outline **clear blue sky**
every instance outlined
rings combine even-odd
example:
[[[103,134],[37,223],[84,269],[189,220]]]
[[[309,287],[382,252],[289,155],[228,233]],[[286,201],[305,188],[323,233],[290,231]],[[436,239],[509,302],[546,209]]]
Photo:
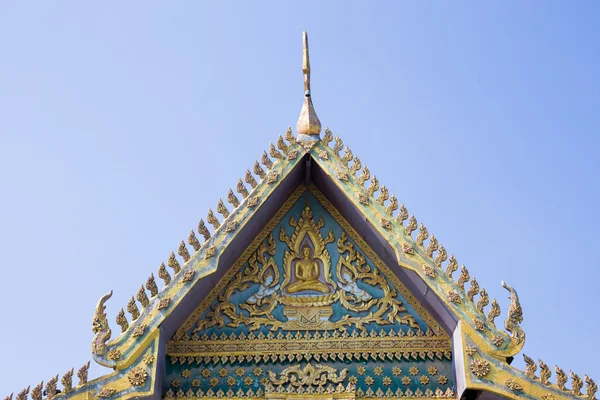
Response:
[[[504,280],[518,289],[523,305],[527,338],[524,353],[600,381],[598,287],[600,276],[598,250],[600,145],[600,3],[543,1],[479,3],[453,2],[261,2],[60,2],[3,2],[0,6],[0,252],[3,268],[0,296],[0,397],[81,365],[91,358],[91,320],[96,300],[111,288],[115,292],[107,307],[112,325],[117,312],[178,245],[278,135],[295,124],[302,104],[301,32],[306,29],[310,35],[313,99],[320,120],[343,139],[380,180],[414,213],[501,304],[504,318],[509,300],[499,281]],[[110,372],[95,366],[92,375]]]

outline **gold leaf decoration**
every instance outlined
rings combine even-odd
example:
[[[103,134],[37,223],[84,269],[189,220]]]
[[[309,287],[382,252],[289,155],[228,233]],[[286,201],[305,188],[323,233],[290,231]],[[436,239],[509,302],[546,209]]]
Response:
[[[126,319],[124,311],[122,307],[116,317],[116,322],[121,328],[121,332],[125,332],[128,328],[129,325],[127,319]]]
[[[470,368],[472,373],[476,376],[480,378],[486,376],[490,371],[490,367],[489,363],[485,360],[478,358],[477,358],[472,361]]]
[[[291,127],[288,127],[285,133],[285,139],[289,142],[290,146],[291,146],[297,143],[296,139],[293,134],[292,131]]]
[[[24,389],[16,395],[16,400],[27,400],[27,396],[29,392],[30,388],[30,386],[28,386],[28,387]]]
[[[326,146],[328,146],[331,141],[333,140],[333,136],[332,133],[328,127],[325,128],[325,133],[321,141]]]
[[[140,313],[135,301],[134,297],[132,296],[127,305],[127,311],[131,314],[132,318],[132,321],[137,319],[138,318],[139,318]]]
[[[524,361],[526,365],[526,369],[525,372],[528,377],[532,379],[538,379],[535,375],[536,369],[537,371],[537,366],[535,362],[529,357],[524,354],[523,355]]]
[[[258,162],[259,161],[256,161],[253,168],[253,172],[258,176],[259,176],[261,180],[264,179],[264,178],[266,175],[265,171],[264,171]]]
[[[145,289],[143,285],[142,285],[138,291],[136,296],[138,301],[139,301],[143,308],[144,308],[148,307],[149,303],[149,300],[145,291]]]
[[[477,303],[476,307],[479,312],[483,314],[484,312],[484,307],[486,307],[489,303],[489,297],[485,289],[486,288],[483,288],[480,293],[480,297]]]
[[[240,201],[239,200],[235,195],[232,189],[230,189],[227,196],[227,201],[235,208],[236,208],[240,205]]]
[[[426,264],[422,264],[422,267],[426,275],[431,278],[435,278],[436,275],[435,272],[434,268]]]
[[[368,205],[369,203],[369,197],[367,195],[363,193],[359,193],[359,203],[364,205]]]
[[[477,281],[475,277],[472,277],[470,287],[467,293],[467,297],[469,301],[474,302],[474,298],[479,292],[479,286]]]
[[[178,248],[178,254],[183,258],[184,262],[188,262],[191,257],[190,254],[185,245],[184,241],[181,241],[181,242]]]
[[[456,292],[452,290],[451,289],[448,293],[448,297],[450,301],[454,303],[459,304],[461,303],[461,299],[460,295]]]
[[[329,158],[327,152],[323,150],[318,150],[317,153],[319,158],[323,160],[328,160]]]
[[[189,235],[188,236],[188,243],[194,248],[194,252],[196,252],[200,249],[201,245],[195,234],[193,230],[191,230]]]
[[[551,375],[551,371],[549,367],[540,359],[539,361],[540,371],[540,379],[541,383],[545,385],[549,385],[550,384],[549,380]]]
[[[414,248],[410,245],[407,243],[403,243],[402,246],[403,253],[411,255],[414,255],[415,253]]]
[[[174,276],[180,272],[181,268],[180,264],[179,263],[176,258],[175,254],[172,251],[171,253],[168,260],[168,266],[173,269]]]
[[[522,391],[523,389],[523,388],[516,380],[512,379],[509,379],[505,381],[505,383],[509,388],[510,390],[515,391]]]
[[[113,388],[103,387],[98,393],[98,397],[103,398],[108,398],[112,396],[116,391],[117,390]]]
[[[215,246],[211,246],[207,248],[205,254],[206,258],[210,258],[214,256],[216,253],[216,248]]]
[[[361,169],[362,165],[360,160],[358,157],[354,157],[354,161],[352,165],[349,168],[350,174],[354,177],[359,170]]]
[[[139,367],[135,367],[129,372],[128,377],[127,375],[129,381],[132,386],[142,386],[145,382],[147,378],[147,373],[144,368]]]
[[[339,157],[340,156],[339,152],[343,149],[344,145],[343,142],[340,138],[339,136],[335,136],[335,143],[333,149],[332,148],[333,153]]]
[[[42,400],[43,396],[43,381],[34,387],[34,388],[31,392],[31,394],[32,400]]]
[[[279,176],[278,175],[276,172],[272,172],[267,175],[267,182],[268,184],[272,184],[276,182],[277,181]]]
[[[432,258],[433,257],[433,253],[438,249],[438,242],[434,235],[431,235],[428,245],[425,251],[428,257]]]
[[[121,353],[118,349],[110,349],[107,354],[107,358],[110,360],[116,360],[120,359],[122,354]]]
[[[198,233],[202,235],[205,241],[209,240],[211,236],[210,232],[206,226],[204,221],[202,220],[204,219],[200,219],[198,226]]]
[[[277,150],[273,144],[270,144],[269,153],[270,156],[274,158],[283,160],[284,158],[283,154],[282,154]]]
[[[182,280],[184,282],[188,282],[192,281],[195,274],[195,271],[193,270],[187,270],[186,272],[185,270]]]
[[[472,356],[477,353],[477,349],[475,347],[471,345],[467,345],[465,348],[466,353],[470,356]]]
[[[52,397],[56,396],[57,392],[58,374],[57,375],[49,380],[46,384],[45,390],[47,399],[51,399]]]
[[[473,323],[476,330],[481,331],[485,331],[486,327],[484,322],[482,320],[475,318],[474,320],[473,318]]]
[[[230,214],[230,213],[224,204],[222,199],[219,199],[217,206],[217,212],[224,216],[222,217],[224,218],[228,218]]]
[[[349,167],[349,163],[351,162],[353,158],[353,154],[349,147],[347,145],[344,152],[344,155],[341,160],[343,165],[347,168]]]
[[[247,206],[250,208],[254,208],[258,203],[259,198],[258,196],[254,196],[250,198],[249,198],[247,202]]]
[[[73,368],[70,368],[72,369],[65,374],[64,374],[60,381],[61,384],[62,382],[63,388],[63,393],[69,393],[73,388]]]
[[[250,185],[252,189],[256,188],[258,184],[254,177],[249,170],[247,170],[244,177],[244,181]]]
[[[583,386],[583,383],[581,379],[577,374],[572,371],[570,371],[571,383],[572,390],[573,395],[577,396],[581,396],[582,394],[581,390]]]
[[[133,337],[137,337],[141,336],[145,333],[146,327],[146,325],[145,324],[141,324],[137,326],[136,326],[133,331]]]
[[[428,230],[427,229],[423,223],[421,223],[419,228],[419,232],[417,236],[416,241],[417,245],[423,249],[424,249],[424,242],[429,236]]]
[[[357,181],[359,185],[364,187],[365,182],[370,179],[370,172],[366,165],[365,165],[362,170],[362,171],[357,180]]]
[[[451,254],[449,260],[449,262],[446,268],[445,274],[451,279],[452,279],[452,274],[456,271],[458,270],[458,264],[456,259],[453,254]]]
[[[269,157],[268,156],[266,152],[263,152],[262,156],[261,157],[261,162],[268,170],[272,168],[273,164],[273,163]]]
[[[293,151],[289,151],[287,155],[287,160],[291,161],[296,159],[298,155],[298,151],[296,150],[291,150]]]
[[[170,299],[169,297],[165,297],[159,301],[159,303],[157,307],[159,310],[164,309],[168,307],[170,303]]]
[[[147,365],[149,365],[153,363],[154,361],[154,356],[152,354],[148,353],[143,357],[143,362]]]
[[[405,231],[406,235],[411,236],[412,232],[416,230],[417,228],[417,221],[413,214],[411,215],[406,227],[405,226]]]
[[[491,308],[488,313],[487,316],[487,320],[491,325],[495,327],[495,318],[499,316],[501,312],[500,307],[496,299],[493,299],[491,304]]]
[[[505,321],[505,329],[511,333],[511,339],[515,344],[520,344],[525,341],[525,333],[520,325],[523,321],[523,315],[522,308],[520,304],[518,296],[515,290],[504,282],[501,283],[503,287],[510,292],[510,296],[511,304],[510,302],[507,318]]]
[[[585,374],[584,377],[586,384],[586,395],[588,400],[596,400],[595,392],[596,393],[598,389],[598,388],[597,384],[589,377]]]
[[[556,379],[556,383],[559,389],[564,390],[562,391],[567,391],[567,389],[565,385],[568,379],[566,374],[562,369],[555,365]]]
[[[236,191],[244,197],[242,198],[246,198],[249,194],[249,193],[242,180],[238,178],[238,182],[236,187]]]
[[[504,338],[498,335],[495,335],[492,340],[492,342],[495,346],[500,347],[505,343],[505,342]]]
[[[388,231],[392,229],[392,225],[390,221],[383,218],[381,218],[380,221],[381,226]]]
[[[397,217],[397,220],[400,225],[403,226],[404,221],[408,219],[409,215],[408,211],[404,204],[401,204],[400,207],[399,213]]]
[[[348,176],[346,172],[341,170],[336,170],[336,173],[337,179],[346,182],[348,182]]]
[[[207,222],[214,226],[214,230],[216,230],[220,227],[220,223],[213,213],[212,209],[209,209],[207,217]]]
[[[78,370],[77,375],[79,380],[78,385],[79,386],[86,384],[88,379],[88,371],[90,366],[90,362],[89,362],[85,364]]]
[[[398,201],[395,195],[393,195],[390,197],[390,201],[386,209],[386,212],[391,216],[393,216],[394,210],[395,212],[398,208]]]
[[[447,252],[443,245],[440,245],[438,254],[437,254],[435,258],[434,263],[438,268],[441,268],[442,263],[447,260]]]
[[[277,142],[277,147],[282,151],[284,155],[287,155],[289,149],[282,136],[279,136]]]
[[[464,287],[465,283],[469,281],[470,277],[469,273],[465,266],[463,264],[461,267],[461,273],[457,281],[457,286],[464,290]]]
[[[381,188],[380,193],[377,199],[376,198],[377,203],[383,206],[385,202],[385,201],[389,199],[389,193],[387,188],[384,184]]]
[[[375,192],[379,189],[379,183],[377,178],[375,177],[377,176],[373,176],[372,180],[371,178],[371,183],[367,189],[367,193],[371,196],[373,196]]]
[[[158,271],[158,276],[164,281],[164,285],[167,286],[171,281],[171,277],[169,273],[166,268],[165,264],[163,263],[161,263],[161,264]]]
[[[295,387],[315,385],[316,386],[321,386],[328,382],[334,384],[343,382],[346,378],[348,370],[344,369],[339,372],[335,368],[319,364],[313,365],[310,363],[303,368],[299,365],[295,365],[284,369],[279,375],[272,371],[266,371],[268,372],[271,383],[277,386],[283,385],[288,383]]]

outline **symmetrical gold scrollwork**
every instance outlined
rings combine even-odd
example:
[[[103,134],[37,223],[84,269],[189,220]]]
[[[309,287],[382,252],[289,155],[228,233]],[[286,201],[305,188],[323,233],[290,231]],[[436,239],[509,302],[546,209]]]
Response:
[[[292,366],[285,369],[279,374],[279,378],[273,371],[268,371],[270,381],[275,385],[283,385],[288,383],[295,387],[304,386],[322,386],[328,383],[342,383],[347,376],[348,370],[344,369],[338,374],[337,369],[319,364],[313,365],[310,363],[303,368],[299,365]]]

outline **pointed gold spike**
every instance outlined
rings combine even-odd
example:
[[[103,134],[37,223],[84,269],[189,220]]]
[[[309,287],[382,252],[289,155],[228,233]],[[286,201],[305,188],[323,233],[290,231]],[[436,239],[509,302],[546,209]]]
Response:
[[[35,386],[31,392],[31,394],[32,400],[42,400],[43,396],[43,381],[42,381],[37,385]]]
[[[452,253],[450,256],[448,265],[447,265],[445,274],[451,279],[452,279],[452,274],[456,271],[458,270],[458,264],[456,259]]]
[[[209,240],[211,236],[210,232],[206,226],[204,221],[202,220],[204,219],[200,219],[198,227],[198,233],[202,235],[205,241],[207,241]]]
[[[399,213],[397,217],[397,221],[402,227],[404,222],[404,221],[408,219],[409,215],[408,211],[404,204],[401,204]]]
[[[391,216],[393,216],[394,212],[398,209],[398,201],[395,195],[393,195],[390,197],[390,201],[386,209],[387,214]]]
[[[377,178],[375,177],[377,176],[373,176],[372,180],[371,178],[371,183],[369,187],[367,188],[367,192],[369,196],[373,196],[375,192],[379,189],[379,183]]]
[[[221,216],[222,214],[224,219],[228,218],[230,214],[228,210],[224,204],[222,199],[219,199],[217,207],[217,212],[221,214]]]
[[[131,315],[132,321],[137,320],[135,319],[139,318],[140,313],[136,303],[134,297],[132,296],[127,305],[127,310]]]
[[[201,247],[201,245],[195,234],[193,230],[191,230],[189,235],[188,236],[188,243],[194,248],[194,252],[197,252]]]
[[[27,400],[27,396],[29,392],[30,388],[30,386],[28,386],[28,387],[24,389],[16,395],[16,400]]]
[[[331,130],[327,127],[326,126],[324,137],[322,138],[322,142],[326,148],[327,146],[328,148],[329,144],[333,141],[333,136]]]
[[[364,187],[365,182],[370,179],[370,172],[366,165],[364,166],[360,176],[358,178],[358,184]]]
[[[342,158],[342,162],[345,167],[348,168],[350,163],[354,157],[352,152],[348,146],[346,146],[345,150],[344,155]]]
[[[297,142],[292,132],[292,128],[290,127],[288,127],[284,136],[287,141],[288,141],[290,146],[292,146],[296,144]]]
[[[235,208],[236,208],[240,205],[240,201],[239,200],[235,195],[233,191],[233,190],[230,189],[227,196],[227,201]]]
[[[121,327],[121,331],[122,333],[126,331],[128,329],[129,325],[129,324],[126,318],[125,313],[123,308],[122,307],[116,317],[116,323]]]
[[[343,142],[339,136],[335,136],[335,142],[334,146],[332,150],[338,157],[340,156],[339,152],[343,149],[344,145]]]
[[[58,374],[57,375],[49,380],[46,384],[45,390],[46,392],[46,397],[47,399],[51,399],[53,397],[57,394],[57,390]]]
[[[549,385],[550,384],[549,379],[551,376],[551,371],[549,367],[540,359],[539,361],[540,371],[540,379],[541,383],[545,385]]]
[[[282,160],[284,159],[284,155],[279,152],[271,142],[269,150],[269,155],[274,158]]]
[[[469,273],[467,269],[463,264],[461,268],[461,273],[457,281],[457,285],[464,291],[464,287],[465,283],[469,281],[470,277]]]
[[[376,200],[377,203],[383,206],[386,200],[387,201],[389,198],[389,193],[387,188],[384,184],[381,188],[379,195]]]
[[[90,362],[88,361],[89,362],[85,364],[78,370],[77,374],[79,381],[77,386],[81,386],[87,383],[88,377],[88,371],[90,366]]]
[[[556,365],[555,364],[556,379],[556,383],[559,389],[564,390],[562,391],[567,391],[567,389],[565,385],[568,379],[567,376],[563,370]]]
[[[273,164],[273,163],[269,157],[268,156],[266,152],[263,152],[263,153],[261,157],[261,163],[269,170],[272,168]]]
[[[489,297],[485,289],[486,288],[483,288],[480,293],[480,297],[478,300],[476,307],[479,312],[483,314],[484,312],[484,307],[486,307],[489,303]]]
[[[146,283],[146,287],[149,291],[151,295],[151,297],[155,297],[158,293],[158,288],[156,284],[155,279],[152,273],[151,274]]]
[[[595,392],[596,393],[598,389],[598,388],[597,384],[586,374],[585,373],[584,377],[586,384],[586,395],[588,400],[596,400]]]
[[[164,286],[167,286],[171,281],[171,277],[169,273],[166,268],[165,264],[163,263],[161,263],[161,264],[158,271],[158,275],[164,282]]]
[[[144,308],[148,307],[149,303],[149,300],[147,294],[146,294],[144,286],[142,285],[138,291],[136,297],[142,306]]]
[[[180,272],[181,268],[180,264],[179,263],[176,258],[175,254],[172,251],[171,253],[168,260],[168,266],[172,268],[174,271],[174,275],[178,274]]]
[[[253,168],[253,172],[258,176],[259,176],[262,181],[265,178],[266,174],[265,172],[257,161],[256,161]]]
[[[289,149],[282,136],[279,136],[277,142],[277,148],[284,154],[282,155],[287,155]]]
[[[183,259],[185,264],[191,257],[189,252],[186,246],[184,241],[181,241],[181,242],[178,248],[178,253]]]
[[[434,263],[438,268],[441,268],[443,262],[446,261],[447,257],[447,252],[443,245],[440,245],[438,254],[437,255],[435,258]]]
[[[214,226],[214,230],[217,230],[220,226],[220,224],[218,220],[215,216],[212,210],[213,209],[209,209],[207,217],[207,222]]]
[[[253,190],[258,185],[257,182],[249,170],[247,170],[244,179],[246,183],[248,183],[251,187]]]
[[[405,234],[409,236],[411,236],[412,232],[416,230],[417,228],[417,221],[413,214],[411,215],[406,227],[405,228]]]
[[[471,280],[471,284],[469,289],[467,293],[467,298],[472,302],[474,302],[474,298],[479,292],[479,286],[477,281],[475,277],[474,276]]]
[[[528,377],[532,379],[538,379],[535,375],[536,369],[537,371],[537,366],[535,362],[530,358],[524,354],[523,355],[524,361],[526,365],[526,369],[525,372]]]
[[[358,157],[354,157],[354,161],[352,165],[349,167],[349,171],[352,176],[355,177],[356,173],[361,169],[362,165],[360,160]]]
[[[249,193],[247,189],[244,185],[242,180],[240,179],[239,179],[236,187],[236,191],[243,196],[244,199],[248,197]]]
[[[490,310],[488,312],[487,316],[487,320],[490,324],[491,325],[495,327],[495,318],[499,316],[501,312],[500,307],[496,299],[493,299],[492,302]]]
[[[71,392],[72,388],[72,379],[74,370],[72,369],[66,373],[65,374],[61,379],[61,383],[63,386],[63,393],[67,393]]]
[[[570,371],[571,383],[571,387],[572,387],[571,391],[573,395],[577,396],[581,396],[582,394],[581,390],[583,386],[583,383],[581,379],[577,374],[572,371]]]
[[[434,235],[431,235],[428,245],[425,251],[426,253],[430,258],[433,257],[433,253],[438,249],[438,242]]]
[[[424,245],[424,241],[429,237],[429,234],[427,229],[423,223],[421,223],[419,228],[419,232],[416,239],[416,242],[419,247],[424,250],[425,249]]]
[[[297,129],[298,135],[305,135],[309,136],[309,140],[315,140],[310,138],[311,136],[318,138],[321,130],[321,124],[314,109],[312,101],[310,83],[310,72],[311,74],[308,41],[308,36],[306,30],[303,33],[303,64],[302,69],[304,76],[304,100],[300,115],[297,124]],[[305,139],[299,136],[298,140],[303,140]]]

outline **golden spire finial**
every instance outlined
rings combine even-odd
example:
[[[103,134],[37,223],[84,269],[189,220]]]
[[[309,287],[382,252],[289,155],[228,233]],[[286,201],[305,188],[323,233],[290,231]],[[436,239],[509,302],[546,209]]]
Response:
[[[306,30],[303,33],[303,67],[305,96],[304,101],[299,119],[297,123],[298,139],[301,140],[318,140],[321,129],[321,124],[317,116],[312,103],[310,87],[310,65],[308,43],[308,36]]]

